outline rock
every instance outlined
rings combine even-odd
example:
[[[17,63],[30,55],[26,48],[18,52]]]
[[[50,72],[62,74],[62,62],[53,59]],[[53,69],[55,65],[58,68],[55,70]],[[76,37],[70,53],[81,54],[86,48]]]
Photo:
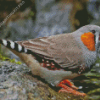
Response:
[[[2,68],[2,74],[0,74],[0,100],[68,100],[66,99],[70,98],[70,100],[76,99],[77,100],[83,100],[83,97],[76,96],[70,95],[72,94],[62,93],[58,93],[58,88],[54,87],[52,87],[42,79],[36,76],[32,75],[30,71],[26,65],[25,64],[19,65],[12,63],[11,63],[7,61],[0,61],[0,71]],[[3,79],[5,80],[2,80]]]

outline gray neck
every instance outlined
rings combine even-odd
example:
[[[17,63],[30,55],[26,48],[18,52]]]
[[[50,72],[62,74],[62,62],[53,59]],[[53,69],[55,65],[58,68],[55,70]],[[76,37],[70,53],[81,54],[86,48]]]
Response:
[[[76,31],[72,33],[76,40],[79,44],[82,49],[83,53],[82,54],[84,59],[85,65],[85,66],[90,68],[92,64],[94,64],[96,60],[97,56],[97,55],[96,51],[92,51],[88,50],[86,46],[85,46],[81,40],[81,38],[80,38],[83,33],[81,34],[82,33],[78,34],[79,32]]]

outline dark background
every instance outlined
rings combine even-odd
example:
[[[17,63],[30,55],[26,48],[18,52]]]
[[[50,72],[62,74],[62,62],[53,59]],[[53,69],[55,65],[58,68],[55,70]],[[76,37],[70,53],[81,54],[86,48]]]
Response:
[[[57,34],[68,33],[74,31],[82,26],[89,24],[94,24],[99,25],[100,5],[100,1],[98,0],[0,0],[0,22],[1,24],[4,20],[6,22],[0,25],[0,38],[7,38],[15,41],[22,40],[27,40],[27,39],[40,37],[53,35]],[[14,10],[19,4],[23,2],[25,3],[19,7],[15,12]],[[11,16],[9,16],[12,12],[14,12],[12,15]],[[10,17],[6,17],[8,16]],[[6,21],[5,20],[6,18]]]

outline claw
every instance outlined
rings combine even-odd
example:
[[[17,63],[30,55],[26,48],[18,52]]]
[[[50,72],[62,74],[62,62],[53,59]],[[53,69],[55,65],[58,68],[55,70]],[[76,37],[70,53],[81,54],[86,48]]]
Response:
[[[82,96],[87,96],[85,95],[87,94],[76,91],[78,88],[68,80],[65,80],[61,82],[57,85],[60,87],[62,87],[62,89],[58,91],[60,92],[58,93],[62,92],[71,93],[75,95]],[[69,85],[71,87],[66,86]],[[65,85],[66,84],[68,85]]]

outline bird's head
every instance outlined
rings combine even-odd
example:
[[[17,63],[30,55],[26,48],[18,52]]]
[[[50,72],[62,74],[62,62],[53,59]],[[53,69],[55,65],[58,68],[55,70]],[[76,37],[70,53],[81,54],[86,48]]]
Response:
[[[77,30],[77,31],[75,32],[80,34],[76,34],[80,37],[81,37],[81,40],[85,46],[86,46],[88,50],[92,51],[96,51],[97,53],[98,54],[99,54],[100,46],[100,27],[96,25],[87,25],[85,26],[84,26]]]

